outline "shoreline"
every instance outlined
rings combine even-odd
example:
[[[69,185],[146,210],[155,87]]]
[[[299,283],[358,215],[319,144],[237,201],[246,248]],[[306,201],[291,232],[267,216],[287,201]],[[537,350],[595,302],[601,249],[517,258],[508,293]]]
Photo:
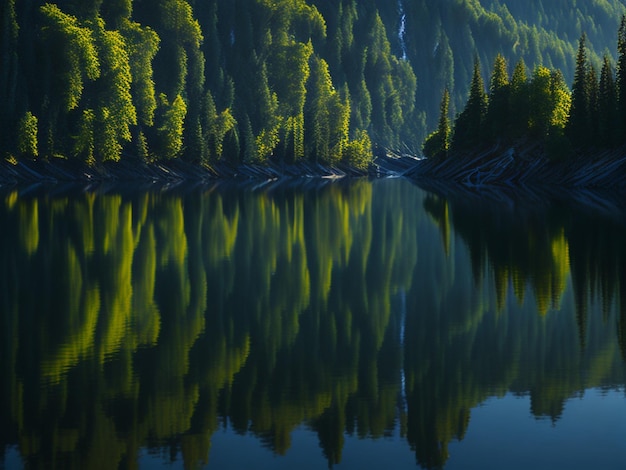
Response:
[[[550,160],[541,144],[532,142],[510,145],[496,145],[475,152],[451,155],[446,158],[422,159],[402,175],[417,182],[438,182],[455,184],[467,189],[498,189],[509,190],[550,187],[565,190],[579,189],[592,190],[596,189],[626,191],[626,147],[607,150],[599,150],[576,154],[571,157],[558,160]]]
[[[306,162],[301,162],[294,164],[285,164],[278,162],[269,162],[265,164],[248,164],[234,165],[224,162],[207,165],[176,160],[148,163],[142,161],[122,160],[115,162],[107,162],[91,166],[83,162],[60,158],[21,160],[14,162],[4,160],[0,161],[0,187],[16,187],[35,184],[48,184],[52,185],[72,183],[77,184],[135,183],[149,185],[153,184],[170,185],[186,182],[202,184],[224,180],[243,181],[269,181],[283,179],[300,179],[311,178],[334,179],[368,176],[370,171],[340,165],[332,166]]]
[[[329,181],[357,177],[403,177],[425,188],[440,192],[443,187],[453,191],[470,192],[487,196],[491,193],[560,193],[574,190],[626,192],[626,146],[611,150],[593,151],[557,161],[549,159],[540,143],[524,141],[513,145],[496,145],[476,151],[429,159],[394,155],[378,156],[365,171],[344,165],[329,166],[305,161],[291,164],[273,161],[235,165],[221,161],[210,165],[187,162],[180,159],[148,163],[131,159],[92,165],[74,160],[61,158],[10,161],[0,160],[0,189],[34,185],[47,185],[82,184],[87,186],[129,184],[144,186],[178,186],[185,183],[199,185],[224,181],[262,183],[286,180],[292,181],[316,179]]]

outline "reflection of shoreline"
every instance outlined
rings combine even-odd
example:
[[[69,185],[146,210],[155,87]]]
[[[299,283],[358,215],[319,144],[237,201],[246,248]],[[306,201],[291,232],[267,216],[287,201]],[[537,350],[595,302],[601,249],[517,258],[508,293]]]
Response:
[[[451,200],[464,200],[469,204],[487,204],[492,205],[494,209],[505,211],[512,207],[520,207],[528,211],[537,211],[544,207],[555,203],[564,204],[572,209],[581,210],[594,214],[599,214],[626,222],[626,200],[623,192],[614,190],[603,190],[599,188],[583,189],[551,187],[547,186],[520,186],[515,188],[500,186],[487,186],[480,188],[472,188],[446,181],[430,179],[421,179],[414,182],[420,188]]]

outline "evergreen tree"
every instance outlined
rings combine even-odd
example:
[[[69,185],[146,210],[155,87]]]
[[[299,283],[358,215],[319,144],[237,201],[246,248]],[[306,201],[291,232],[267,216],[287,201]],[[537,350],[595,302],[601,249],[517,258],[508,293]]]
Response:
[[[381,147],[417,149],[427,125],[436,126],[437,106],[444,89],[448,88],[450,112],[454,115],[469,94],[468,109],[460,114],[454,146],[470,148],[494,139],[524,135],[529,127],[529,89],[522,79],[507,85],[506,60],[501,51],[510,51],[506,59],[560,67],[567,78],[573,78],[575,47],[567,38],[573,34],[572,23],[590,32],[585,51],[588,72],[577,77],[571,127],[579,121],[578,82],[594,85],[588,66],[603,64],[591,46],[606,47],[608,24],[616,27],[624,6],[580,3],[564,12],[562,4],[542,4],[541,14],[507,0],[436,2],[417,0],[412,2],[299,0],[155,0],[151,2],[132,0],[60,0],[56,2],[6,0],[0,7],[0,123],[5,131],[0,136],[0,144],[6,154],[18,154],[17,127],[27,109],[38,117],[39,151],[46,155],[57,153],[92,161],[120,158],[120,153],[161,156],[165,106],[156,102],[161,93],[173,102],[179,95],[185,107],[180,156],[202,162],[219,154],[234,161],[271,156],[292,159],[314,155],[319,141],[306,139],[325,126],[310,119],[314,95],[310,95],[309,78],[312,56],[326,61],[333,90],[339,90],[328,107],[337,110],[333,142],[328,144],[342,153],[350,137],[363,136],[363,130]],[[619,105],[620,143],[626,139],[626,27],[624,19],[619,32],[615,98]],[[486,108],[483,90],[476,92],[476,63],[472,64],[471,51],[478,51],[481,63],[493,63]],[[600,108],[602,99],[598,83],[597,120],[589,103],[587,123],[601,125]],[[223,117],[218,131],[204,127],[217,116]],[[584,134],[568,130],[569,135],[580,139]],[[214,109],[205,97],[211,93]],[[503,111],[508,99],[510,112]],[[350,117],[343,118],[347,105]]]
[[[181,95],[177,95],[171,104],[164,93],[159,96],[160,119],[158,120],[159,126],[157,130],[159,138],[159,143],[157,149],[157,154],[162,157],[168,159],[174,158],[179,156],[183,150],[183,137],[184,123],[187,111],[187,107],[184,100]]]
[[[616,139],[619,144],[626,142],[626,15],[622,16],[618,34],[617,49],[618,53],[616,79],[617,100],[618,108],[618,125],[619,130]]]
[[[492,73],[490,80],[489,94],[489,98],[485,121],[485,130],[487,137],[492,140],[499,139],[504,137],[508,128],[509,114],[509,100],[510,90],[506,59],[499,53],[494,62]]]
[[[443,94],[440,106],[440,111],[439,122],[437,130],[429,135],[425,141],[423,147],[423,153],[428,158],[445,158],[449,152],[451,130],[448,116],[449,112],[449,105],[450,97],[447,87]]]
[[[517,63],[511,76],[509,100],[508,114],[509,118],[509,124],[508,133],[510,137],[517,138],[523,136],[528,132],[530,123],[530,90],[526,66],[522,58]]]
[[[586,81],[588,90],[589,100],[588,112],[589,116],[587,131],[585,135],[586,139],[588,145],[594,145],[598,144],[599,132],[599,81],[596,68],[590,64],[587,75]]]
[[[561,134],[564,130],[567,123],[570,110],[571,97],[563,76],[558,70],[552,71],[545,67],[540,66],[535,69],[530,85],[530,129],[531,135],[537,138],[545,138],[550,135]]]
[[[481,72],[479,58],[475,57],[474,64],[474,68],[468,101],[463,111],[456,119],[452,146],[455,151],[471,149],[478,147],[484,143],[484,121],[487,105],[487,97]]]
[[[589,128],[591,121],[590,107],[591,103],[589,76],[589,67],[587,56],[586,36],[584,33],[580,36],[578,51],[576,59],[576,70],[572,87],[571,112],[567,126],[566,133],[573,144],[577,147],[584,147],[590,143]]]
[[[29,110],[21,119],[18,126],[18,150],[21,155],[31,158],[38,156],[38,139],[37,135],[38,131],[38,119]]]
[[[598,144],[607,147],[612,147],[615,143],[615,139],[617,115],[617,96],[613,73],[613,68],[609,56],[605,54],[601,71],[598,95],[598,112],[597,116],[598,126]]]

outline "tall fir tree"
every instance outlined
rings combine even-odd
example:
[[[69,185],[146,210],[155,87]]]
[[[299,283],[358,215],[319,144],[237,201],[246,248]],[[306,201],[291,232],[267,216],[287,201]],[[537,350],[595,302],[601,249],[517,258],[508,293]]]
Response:
[[[463,111],[456,120],[452,146],[455,151],[474,149],[484,143],[484,122],[487,106],[487,96],[481,72],[480,61],[476,55],[474,62],[474,66],[468,101]]]
[[[587,53],[586,36],[583,32],[579,40],[579,45],[576,60],[576,67],[572,89],[571,111],[566,130],[566,134],[569,138],[574,146],[579,147],[584,147],[590,144],[589,127],[591,120],[590,112],[591,96],[590,97],[591,88],[589,80],[589,70],[590,66],[588,62]]]
[[[609,56],[605,54],[601,71],[598,95],[598,145],[606,147],[611,147],[615,145],[615,141],[617,114],[617,97],[612,65]]]
[[[510,87],[506,59],[499,53],[495,59],[490,80],[489,94],[489,98],[485,120],[485,131],[486,135],[489,139],[494,140],[504,137],[508,127],[509,113],[508,107]]]
[[[618,53],[616,79],[618,114],[618,128],[619,130],[616,137],[618,143],[624,143],[626,140],[626,15],[623,15],[618,32],[618,40],[617,44],[618,48]]]
[[[508,112],[509,120],[508,135],[513,138],[517,138],[526,134],[529,128],[530,112],[530,89],[528,79],[527,68],[522,58],[517,63],[511,77],[509,99],[509,107]]]
[[[423,147],[423,153],[428,158],[445,158],[447,157],[450,145],[451,129],[448,115],[449,113],[450,94],[447,88],[443,92],[440,108],[439,122],[437,130],[429,135],[425,140]]]
[[[588,142],[586,143],[594,146],[598,144],[599,130],[599,81],[596,68],[591,63],[588,68],[586,83],[588,90],[589,99],[588,110],[588,127],[585,136]]]

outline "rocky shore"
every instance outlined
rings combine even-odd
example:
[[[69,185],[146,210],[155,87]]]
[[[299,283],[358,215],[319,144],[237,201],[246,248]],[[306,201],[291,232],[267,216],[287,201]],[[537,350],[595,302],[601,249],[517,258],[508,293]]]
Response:
[[[174,185],[186,182],[201,184],[218,180],[263,181],[290,178],[321,178],[330,179],[361,176],[367,176],[369,172],[344,166],[328,166],[306,162],[294,164],[285,164],[278,162],[272,162],[265,164],[250,164],[234,165],[224,162],[208,165],[191,163],[180,160],[150,163],[133,160],[122,160],[118,162],[108,162],[92,166],[78,161],[60,158],[12,161],[6,160],[0,161],[0,187],[6,187],[36,184],[56,184],[75,183],[93,185],[108,183],[131,183],[144,185]]]
[[[494,188],[557,187],[565,189],[603,189],[626,190],[626,148],[621,148],[602,151],[582,152],[565,159],[555,160],[549,158],[541,145],[537,143],[524,143],[516,145],[504,146],[497,145],[473,153],[453,155],[445,158],[421,160],[402,174],[416,181],[439,181],[458,184],[466,188]]]
[[[497,145],[467,154],[459,154],[437,159],[423,159],[407,156],[388,155],[377,157],[366,171],[343,165],[331,166],[308,162],[289,164],[272,161],[262,164],[245,164],[237,165],[221,162],[210,165],[192,163],[181,160],[148,163],[130,158],[91,166],[75,160],[59,158],[14,161],[0,160],[0,187],[7,187],[40,184],[52,185],[69,183],[85,185],[114,184],[131,184],[147,187],[154,185],[176,186],[185,183],[201,184],[219,181],[260,182],[287,180],[316,179],[330,180],[351,177],[378,177],[399,176],[407,178],[427,189],[442,187],[481,194],[515,192],[538,193],[560,191],[611,191],[619,193],[626,191],[626,147],[599,152],[583,153],[558,161],[549,158],[541,145],[525,143],[509,146]]]
[[[611,217],[623,223],[626,210],[626,147],[600,152],[588,152],[577,154],[565,160],[556,161],[549,158],[541,145],[524,143],[512,146],[496,146],[469,154],[451,156],[444,159],[421,159],[400,173],[422,188],[451,200],[461,200],[478,205],[494,204],[498,207],[513,210],[524,208],[529,209],[560,202],[569,204]]]

